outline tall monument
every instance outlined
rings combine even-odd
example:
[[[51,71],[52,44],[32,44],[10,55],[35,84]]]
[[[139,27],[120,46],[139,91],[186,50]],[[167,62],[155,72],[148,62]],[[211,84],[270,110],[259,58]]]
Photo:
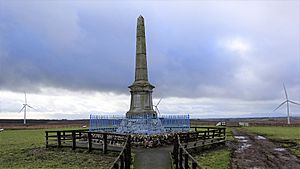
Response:
[[[140,15],[137,20],[136,46],[136,58],[135,75],[135,79],[134,83],[130,86],[129,85],[131,95],[131,99],[130,110],[126,113],[126,117],[129,118],[136,118],[148,116],[147,117],[155,118],[157,117],[157,113],[153,110],[152,93],[154,86],[149,83],[148,78],[147,64],[146,49],[145,33],[144,18]]]

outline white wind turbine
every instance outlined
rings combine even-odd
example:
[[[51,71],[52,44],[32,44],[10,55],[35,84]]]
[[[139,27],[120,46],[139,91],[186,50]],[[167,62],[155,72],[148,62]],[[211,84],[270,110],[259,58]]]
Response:
[[[25,96],[25,104],[24,102],[22,109],[18,112],[22,112],[20,111],[24,110],[24,126],[26,123],[26,115],[27,107],[31,108],[32,109],[37,110],[31,106],[27,104],[27,101],[26,92],[24,92]]]
[[[294,101],[289,100],[286,88],[283,82],[283,86],[285,94],[286,100],[279,105],[278,107],[273,110],[274,111],[275,111],[285,104],[286,102],[287,106],[287,123],[290,124],[290,114],[289,110],[290,112],[289,103],[293,104],[300,105],[300,103],[298,103]]]
[[[158,106],[160,103],[162,99],[162,97],[156,105],[153,105],[156,111],[160,114],[160,112],[158,108]]]

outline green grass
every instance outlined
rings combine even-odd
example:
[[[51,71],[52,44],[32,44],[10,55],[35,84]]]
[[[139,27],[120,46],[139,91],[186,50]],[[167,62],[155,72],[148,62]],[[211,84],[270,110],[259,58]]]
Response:
[[[281,143],[281,145],[285,148],[286,148],[290,149],[293,153],[299,157],[300,157],[300,127],[277,127],[271,126],[269,127],[245,127],[242,129],[249,131],[266,137]]]
[[[116,154],[109,154],[105,156],[99,153],[88,153],[87,150],[79,150],[73,151],[69,148],[64,148],[60,149],[54,148],[45,149],[45,137],[44,130],[6,130],[0,133],[0,169],[17,168],[104,168],[108,168],[112,163],[116,157]]]
[[[193,154],[193,156],[199,163],[199,164],[205,168],[210,169],[226,169],[230,168],[230,156],[231,152],[229,148],[225,147],[218,147],[220,148],[213,149],[209,151],[208,150],[206,151],[201,152],[196,155]]]
[[[233,135],[232,132],[232,128],[226,127],[226,141],[234,141],[235,140]]]
[[[205,168],[210,169],[226,169],[230,168],[231,150],[231,149],[225,146],[222,146],[214,149],[210,149],[197,151],[192,153],[192,155],[199,163],[199,164]],[[231,128],[226,127],[226,141],[233,141],[234,139]],[[201,127],[200,125],[196,125],[194,126]],[[216,127],[214,126],[206,126],[209,127]]]

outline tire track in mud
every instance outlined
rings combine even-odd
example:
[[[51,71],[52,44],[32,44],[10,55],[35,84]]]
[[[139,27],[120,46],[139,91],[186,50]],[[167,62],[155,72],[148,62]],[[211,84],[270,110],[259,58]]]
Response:
[[[235,144],[232,144],[233,151],[231,165],[231,169],[300,169],[300,160],[294,155],[285,149],[276,144],[272,142],[268,139],[262,136],[257,135],[234,129],[233,128],[232,132],[237,141]]]

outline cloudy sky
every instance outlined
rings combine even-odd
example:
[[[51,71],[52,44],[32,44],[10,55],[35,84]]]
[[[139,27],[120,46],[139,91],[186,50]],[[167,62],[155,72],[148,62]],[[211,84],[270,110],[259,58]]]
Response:
[[[128,86],[132,84],[134,77],[136,18],[140,15],[145,17],[149,80],[155,87],[153,95],[155,104],[160,98],[164,98],[159,106],[161,114],[188,114],[196,118],[237,117],[285,116],[286,112],[284,107],[275,112],[271,111],[284,100],[283,81],[286,85],[290,99],[300,102],[300,1],[295,0],[227,1],[176,1],[172,3],[168,1],[114,1],[14,1],[0,0],[0,118],[22,118],[23,114],[19,112],[24,102],[24,91],[27,92],[28,104],[38,109],[28,111],[28,118],[74,119],[79,118],[88,118],[90,113],[97,114],[123,115],[129,110],[130,98]],[[291,105],[291,115],[300,117],[300,106]]]

